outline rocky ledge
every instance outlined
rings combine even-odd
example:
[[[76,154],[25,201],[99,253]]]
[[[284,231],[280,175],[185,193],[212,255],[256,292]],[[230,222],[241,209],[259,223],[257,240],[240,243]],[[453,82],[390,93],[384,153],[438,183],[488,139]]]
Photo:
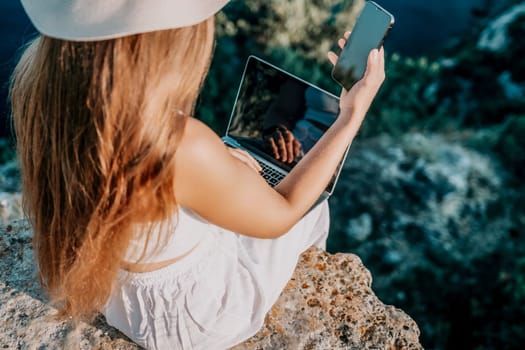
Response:
[[[372,277],[358,257],[352,254],[329,254],[317,248],[311,248],[303,253],[294,275],[277,302],[267,316],[265,324],[259,332],[245,342],[236,346],[235,350],[248,349],[421,349],[418,325],[401,310],[383,304],[371,289]],[[0,227],[0,349],[136,349],[140,348],[122,334],[106,324],[101,315],[92,325],[82,324],[74,330],[68,322],[53,320],[54,309],[48,304],[35,276],[35,266],[31,242],[32,234],[27,222],[20,220]]]

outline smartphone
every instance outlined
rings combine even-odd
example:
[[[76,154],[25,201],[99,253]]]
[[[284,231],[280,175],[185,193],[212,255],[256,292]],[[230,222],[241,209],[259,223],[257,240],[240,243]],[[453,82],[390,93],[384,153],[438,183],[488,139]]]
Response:
[[[346,89],[349,90],[356,82],[362,78],[366,69],[368,56],[372,49],[381,47],[387,34],[394,24],[394,16],[376,3],[372,1],[367,1],[355,25],[347,42],[339,56],[338,60],[332,71],[332,78]]]

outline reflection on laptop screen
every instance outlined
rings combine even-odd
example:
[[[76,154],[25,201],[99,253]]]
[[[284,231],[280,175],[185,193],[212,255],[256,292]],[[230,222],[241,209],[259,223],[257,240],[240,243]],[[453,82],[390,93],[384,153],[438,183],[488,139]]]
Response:
[[[248,61],[239,90],[226,136],[233,138],[245,148],[289,171],[314,145],[334,121],[338,114],[339,108],[339,99],[335,96],[303,81],[277,68],[258,59],[251,57]],[[280,155],[279,147],[287,147],[288,161],[279,161]],[[293,153],[293,160],[289,158],[291,149]]]
[[[288,135],[288,130],[292,133],[294,138],[299,142],[301,151],[296,160],[297,162],[318,140],[335,119],[338,113],[339,103],[338,98],[274,67],[261,61],[251,58],[248,63],[243,77],[227,134],[246,147],[254,148],[275,160],[273,149],[268,139],[279,139],[275,134]]]

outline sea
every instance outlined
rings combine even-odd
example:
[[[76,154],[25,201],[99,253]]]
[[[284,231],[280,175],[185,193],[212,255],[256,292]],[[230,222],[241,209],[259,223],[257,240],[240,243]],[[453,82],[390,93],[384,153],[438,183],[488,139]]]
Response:
[[[449,41],[467,30],[473,22],[475,13],[486,6],[486,0],[377,0],[376,2],[394,15],[395,23],[385,43],[385,49],[411,56],[431,55],[446,46]]]

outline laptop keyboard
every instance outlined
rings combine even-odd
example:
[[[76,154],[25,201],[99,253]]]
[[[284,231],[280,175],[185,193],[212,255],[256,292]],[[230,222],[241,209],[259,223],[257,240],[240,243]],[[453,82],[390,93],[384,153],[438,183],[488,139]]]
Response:
[[[262,162],[259,162],[262,168],[262,175],[263,177],[272,187],[277,185],[285,176],[286,175],[280,172],[279,172]]]

